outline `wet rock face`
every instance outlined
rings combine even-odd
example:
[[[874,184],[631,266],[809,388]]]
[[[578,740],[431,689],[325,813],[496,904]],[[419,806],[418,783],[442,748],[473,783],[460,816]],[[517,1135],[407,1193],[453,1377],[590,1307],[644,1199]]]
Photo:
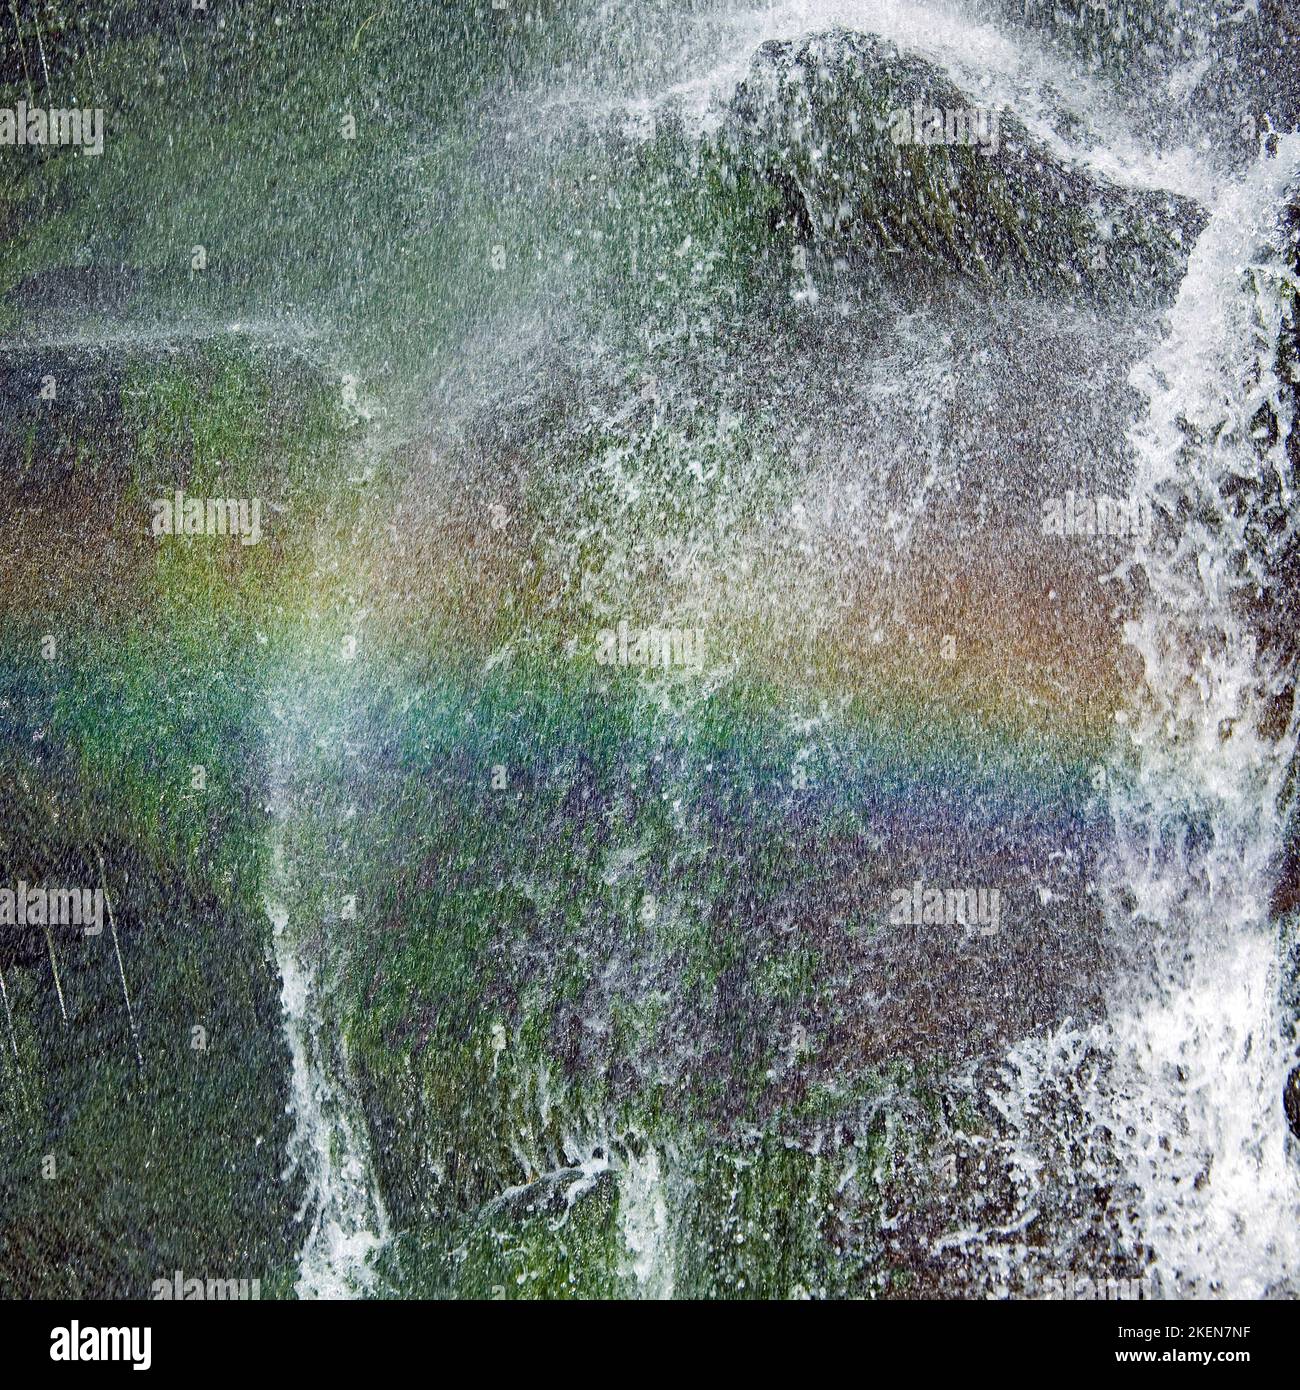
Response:
[[[1291,0],[1260,0],[1256,6],[1228,6],[1210,41],[1210,60],[1190,100],[1202,110],[1214,111],[1223,125],[1225,139],[1237,138],[1242,154],[1249,159],[1257,153],[1259,136],[1266,130],[1293,131],[1300,122],[1300,12]]]
[[[1208,115],[1219,127],[1218,139],[1240,159],[1254,157],[1258,133],[1268,125],[1277,130],[1293,129],[1300,118],[1300,13],[1292,0],[1257,0],[1252,4],[1219,4],[1212,0],[1180,0],[1174,5],[1158,0],[1111,0],[1103,6],[1092,0],[991,0],[990,10],[1014,24],[1043,32],[1063,50],[1137,96],[1181,68],[1194,78],[1185,110],[1195,110],[1204,126]]]
[[[1300,1139],[1300,1065],[1289,1074],[1284,1091],[1283,1102],[1288,1124],[1293,1134]]]
[[[960,90],[933,65],[872,36],[837,30],[791,42],[765,43],[732,101],[727,132],[736,162],[759,170],[792,204],[788,214],[821,252],[841,258],[874,257],[909,278],[956,272],[979,280],[1134,297],[1173,289],[1205,217],[1201,209],[1185,198],[1124,190],[1058,159],[1033,140],[1017,118]]]

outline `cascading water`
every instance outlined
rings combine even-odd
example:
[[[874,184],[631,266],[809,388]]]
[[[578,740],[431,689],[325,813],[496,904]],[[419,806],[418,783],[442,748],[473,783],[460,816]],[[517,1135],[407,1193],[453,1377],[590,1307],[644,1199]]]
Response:
[[[1130,436],[1138,465],[1132,488],[1160,517],[1153,536],[1111,578],[1138,606],[1123,635],[1139,662],[1131,695],[1116,713],[1116,744],[1107,785],[1113,837],[1104,858],[1102,889],[1114,959],[1105,1016],[1091,1027],[1066,1026],[1013,1047],[989,1096],[1007,1128],[1002,1160],[1018,1180],[1017,1210],[1031,1215],[1052,1185],[1097,1183],[1120,1193],[1117,1240],[1142,1297],[1295,1297],[1300,1276],[1300,1173],[1281,1100],[1297,1055],[1296,1021],[1286,1002],[1294,926],[1275,912],[1278,877],[1286,853],[1297,733],[1293,656],[1287,636],[1266,638],[1268,609],[1284,605],[1294,533],[1287,439],[1294,425],[1293,383],[1279,377],[1294,313],[1295,269],[1285,254],[1287,205],[1294,199],[1300,143],[1292,136],[1262,153],[1246,177],[1225,191],[1196,247],[1160,344],[1131,373],[1146,402]],[[1063,1221],[1057,1231],[1056,1267],[1073,1268],[1091,1223]],[[1005,1248],[995,1266],[1004,1288],[1029,1251]],[[1061,1130],[1081,1136],[1065,1171],[1055,1162]],[[974,1226],[961,1239],[1000,1237]]]
[[[640,1296],[657,1299],[671,1299],[674,1292],[673,1256],[669,1212],[660,1155],[650,1148],[641,1156],[627,1155],[620,1178],[620,1220],[627,1256],[625,1271],[633,1290]]]
[[[320,981],[304,973],[304,967],[288,937],[290,916],[277,902],[267,904],[276,938],[276,958],[283,982],[282,1000],[292,1068],[291,1090],[294,1130],[290,1143],[288,1178],[301,1172],[307,1183],[307,1195],[296,1219],[306,1222],[296,1287],[299,1298],[338,1298],[364,1296],[376,1288],[375,1260],[390,1238],[384,1209],[369,1168],[364,1131],[354,1102],[342,1089],[348,1073],[346,1052],[321,1036],[325,1024],[318,1000]]]
[[[1140,1199],[1138,1234],[1156,1256],[1152,1272],[1163,1295],[1295,1296],[1300,1284],[1300,1177],[1279,1105],[1295,1054],[1295,1023],[1282,1009],[1286,944],[1270,909],[1289,822],[1288,777],[1297,748],[1294,667],[1256,632],[1252,617],[1285,579],[1279,568],[1296,532],[1286,439],[1296,424],[1290,384],[1277,378],[1281,339],[1294,304],[1295,271],[1278,253],[1285,199],[1300,174],[1300,141],[1291,136],[1261,158],[1245,179],[1226,193],[1194,252],[1165,339],[1133,375],[1149,404],[1132,437],[1141,466],[1136,485],[1154,502],[1164,520],[1156,540],[1134,562],[1145,583],[1141,615],[1127,626],[1126,639],[1143,661],[1144,684],[1122,727],[1130,775],[1117,777],[1111,797],[1116,834],[1111,886],[1119,932],[1143,937],[1134,953],[1151,975],[1117,985],[1106,1035],[1114,1053],[1112,1130]],[[1270,528],[1261,503],[1242,496],[1243,481],[1267,496],[1274,487],[1282,526]],[[1265,439],[1260,410],[1272,420],[1272,439]]]

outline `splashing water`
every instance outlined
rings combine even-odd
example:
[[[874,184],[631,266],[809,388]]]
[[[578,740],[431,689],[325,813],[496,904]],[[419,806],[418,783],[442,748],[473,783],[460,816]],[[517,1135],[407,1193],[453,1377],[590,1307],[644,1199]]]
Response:
[[[1002,1089],[990,1094],[1010,1136],[1000,1152],[1019,1204],[995,1225],[973,1220],[934,1245],[990,1261],[994,1291],[1021,1287],[1054,1192],[1089,1176],[1122,1187],[1127,1251],[1159,1294],[1294,1295],[1300,1275],[1300,1182],[1280,1111],[1293,1046],[1281,1009],[1282,961],[1269,904],[1286,827],[1284,785],[1298,745],[1294,711],[1276,728],[1276,701],[1291,698],[1284,671],[1262,658],[1249,609],[1285,542],[1261,551],[1232,495],[1239,481],[1275,476],[1285,494],[1291,405],[1274,366],[1283,325],[1286,268],[1271,250],[1282,200],[1300,168],[1300,142],[1284,138],[1239,181],[1230,184],[1206,145],[1159,149],[1136,131],[1118,101],[1035,46],[951,7],[819,1],[692,12],[679,47],[667,37],[654,57],[620,46],[615,72],[588,72],[586,85],[529,92],[530,115],[628,116],[644,132],[669,107],[697,134],[713,130],[761,45],[843,25],[882,36],[946,69],[975,100],[1011,107],[1049,153],[1134,189],[1164,189],[1198,199],[1211,211],[1161,341],[1129,378],[1145,404],[1128,441],[1139,467],[1132,493],[1148,498],[1165,521],[1154,543],[1116,576],[1139,591],[1138,610],[1124,637],[1145,668],[1142,686],[1119,716],[1119,753],[1108,786],[1114,836],[1103,895],[1121,966],[1110,984],[1106,1019],[1022,1038],[1002,1059]],[[917,318],[924,371],[905,373],[896,359],[821,352],[838,377],[860,370],[865,386],[850,418],[856,430],[895,393],[932,429],[918,442],[893,423],[874,429],[870,459],[852,458],[842,490],[864,493],[872,465],[895,442],[932,463],[908,499],[886,486],[900,543],[946,481],[936,467],[950,389],[932,322]],[[644,1296],[671,1297],[676,1287],[665,1155],[652,1149],[617,1166],[625,1281]],[[1079,1114],[1086,1120],[1087,1153],[1055,1166],[1044,1157],[1041,1135]],[[791,386],[788,413],[833,433],[823,402],[802,375]],[[1065,1219],[1054,1231],[1056,1269],[1071,1266],[1084,1226]],[[1266,404],[1279,424],[1274,444],[1262,456],[1254,416]],[[806,508],[830,506],[834,480],[814,474]],[[1185,74],[1174,73],[1152,106],[1176,107]],[[806,274],[796,299],[816,322],[818,294]],[[911,325],[900,314],[892,338],[904,340]],[[1023,326],[1036,308],[1015,306]]]
[[[1120,1179],[1131,1193],[1126,1240],[1159,1295],[1259,1297],[1300,1292],[1300,1180],[1281,1113],[1281,1094],[1295,1048],[1281,1007],[1282,961],[1269,903],[1286,829],[1285,782],[1298,745],[1295,712],[1276,729],[1275,702],[1292,699],[1285,674],[1262,657],[1249,612],[1252,595],[1270,586],[1281,541],[1262,553],[1231,494],[1239,480],[1275,476],[1285,495],[1291,406],[1275,366],[1290,271],[1272,251],[1279,209],[1300,168],[1300,137],[1284,138],[1238,182],[1229,184],[1205,147],[1158,151],[1133,131],[1116,102],[1033,47],[949,7],[874,3],[788,3],[691,16],[693,42],[637,65],[618,92],[550,92],[535,109],[627,114],[645,130],[665,107],[678,109],[697,132],[712,129],[761,44],[841,25],[883,36],[939,64],[982,101],[1008,104],[1050,152],[1130,187],[1173,191],[1200,199],[1213,214],[1193,253],[1164,337],[1129,379],[1146,404],[1128,439],[1139,466],[1132,492],[1150,499],[1167,525],[1119,576],[1141,592],[1140,613],[1124,634],[1145,668],[1142,687],[1119,717],[1121,749],[1108,787],[1115,836],[1104,885],[1109,928],[1127,961],[1111,984],[1105,1021],[1024,1038],[1004,1057],[1002,1090],[990,1096],[1011,1134],[1002,1154],[1020,1202],[1011,1219],[986,1230],[976,1221],[936,1243],[935,1250],[987,1246],[995,1290],[1010,1291],[1034,1252],[1019,1236],[1046,1220],[1038,1202],[1061,1177],[1043,1160],[1041,1132],[1075,1113],[1087,1117],[1090,1152],[1075,1174]],[[671,1234],[660,1155],[651,1150],[618,1172],[626,1279],[647,1297],[673,1296]],[[904,392],[914,409],[941,414],[945,381],[937,366],[920,385],[909,379]],[[1281,428],[1262,458],[1253,417],[1266,404]],[[925,509],[938,479],[933,467],[913,496],[901,532]],[[1057,1268],[1070,1264],[1081,1228],[1056,1230]],[[895,364],[885,361],[868,397],[874,406],[887,399]],[[1155,104],[1178,101],[1177,73]],[[791,408],[815,414],[817,403],[797,398]],[[809,491],[824,498],[827,480],[817,477]],[[876,454],[897,431],[879,430]]]
[[[387,94],[339,165],[314,158],[333,83],[289,101],[293,42],[213,53],[213,84],[274,58],[219,180],[179,178],[210,132],[162,165],[182,212],[232,187],[218,242],[246,251],[186,288],[125,273],[177,240],[111,180],[19,257],[27,307],[1,345],[11,400],[31,399],[12,457],[62,533],[105,499],[68,486],[68,517],[47,504],[65,444],[105,424],[53,369],[92,350],[115,359],[124,479],[138,465],[276,497],[275,542],[236,563],[200,543],[155,546],[127,493],[105,536],[144,535],[129,578],[151,613],[222,621],[237,597],[238,704],[209,696],[251,749],[235,863],[260,863],[281,1007],[247,1054],[280,1069],[251,1139],[259,1146],[287,1095],[287,1149],[232,1199],[215,1252],[260,1204],[269,1218],[245,1243],[267,1273],[292,1264],[301,1299],[506,1290],[524,1297],[1053,1296],[1071,1279],[1137,1281],[1157,1296],[1300,1297],[1300,1170],[1282,1099],[1296,1058],[1294,844],[1300,717],[1296,696],[1296,381],[1286,379],[1300,288],[1282,209],[1300,217],[1300,135],[1272,135],[1253,161],[1237,118],[1266,114],[1209,66],[1224,31],[1216,10],[1189,38],[1168,5],[1143,6],[1150,50],[1126,72],[1129,33],[1102,35],[1105,61],[1077,56],[1097,13],[995,0],[559,0],[528,12],[375,14],[317,31],[303,6],[279,24],[305,40],[343,34],[340,90]],[[930,87],[1016,127],[999,152],[885,148],[889,105]],[[1153,535],[1039,525],[1085,488],[1149,503]],[[708,661],[693,663],[628,659],[628,631],[707,634]],[[0,976],[14,1064],[28,1068],[23,1009],[46,961],[19,955],[20,990]],[[40,278],[60,236],[74,259],[120,258],[119,274]],[[312,142],[263,168],[265,109]],[[176,833],[217,836],[219,819],[182,794]],[[964,905],[993,890],[1007,911],[977,934]],[[195,620],[193,667],[226,676]],[[286,659],[262,629],[306,637]],[[177,675],[178,720],[195,694],[186,666]],[[346,612],[345,656],[320,638]]]
[[[1295,1027],[1282,1007],[1284,952],[1269,906],[1288,825],[1287,777],[1298,747],[1294,692],[1284,660],[1266,655],[1252,628],[1252,603],[1280,578],[1272,569],[1294,531],[1293,521],[1268,543],[1231,499],[1234,480],[1273,477],[1286,499],[1285,441],[1293,411],[1275,368],[1291,273],[1274,252],[1284,198],[1300,170],[1300,139],[1291,137],[1224,195],[1196,248],[1162,343],[1132,372],[1147,404],[1130,437],[1140,464],[1134,491],[1159,507],[1167,526],[1121,570],[1144,588],[1142,607],[1124,635],[1144,666],[1140,687],[1118,716],[1122,746],[1108,787],[1114,834],[1103,887],[1119,961],[1105,1019],[1089,1028],[1067,1023],[1010,1049],[989,1098],[1006,1125],[999,1151],[1024,1218],[1060,1179],[1126,1187],[1118,1236],[1141,1268],[1146,1297],[1294,1297],[1300,1289],[1300,1174],[1282,1113],[1282,1092],[1295,1055]],[[995,1291],[1013,1289],[1033,1252],[976,1226],[949,1238],[952,1243],[979,1242]],[[1054,1267],[1073,1267],[1087,1223],[1075,1220],[1054,1231]],[[1262,451],[1255,417],[1264,405],[1281,427],[1272,448]]]

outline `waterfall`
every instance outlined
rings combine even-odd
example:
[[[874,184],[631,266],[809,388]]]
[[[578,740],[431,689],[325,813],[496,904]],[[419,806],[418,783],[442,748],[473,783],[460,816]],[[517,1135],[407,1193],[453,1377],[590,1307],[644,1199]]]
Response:
[[[1291,136],[1224,195],[1192,255],[1164,340],[1132,376],[1148,403],[1130,437],[1141,462],[1137,484],[1167,521],[1133,565],[1147,589],[1144,606],[1125,634],[1145,668],[1141,689],[1122,726],[1129,771],[1112,782],[1111,804],[1116,833],[1111,885],[1116,928],[1150,971],[1121,985],[1105,1034],[1114,1054],[1112,1130],[1140,1199],[1139,1233],[1156,1257],[1153,1273],[1163,1294],[1295,1295],[1300,1277],[1300,1175],[1290,1154],[1280,1098],[1295,1049],[1280,1003],[1282,959],[1269,903],[1286,830],[1285,779],[1296,750],[1297,719],[1287,671],[1252,631],[1252,609],[1280,577],[1270,567],[1295,529],[1292,513],[1280,539],[1262,540],[1257,507],[1238,504],[1242,479],[1280,487],[1283,511],[1291,509],[1285,436],[1296,424],[1275,364],[1291,270],[1272,253],[1284,195],[1300,169],[1300,139]],[[1282,428],[1264,449],[1254,419],[1264,405]],[[1286,716],[1267,717],[1281,699]]]

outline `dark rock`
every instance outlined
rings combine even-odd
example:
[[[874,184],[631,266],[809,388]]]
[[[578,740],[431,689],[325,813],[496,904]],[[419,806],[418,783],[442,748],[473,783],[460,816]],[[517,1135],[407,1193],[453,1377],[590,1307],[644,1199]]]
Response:
[[[1103,6],[1092,0],[990,0],[990,8],[1019,26],[1040,31],[1089,70],[1101,72],[1140,100],[1178,69],[1188,70],[1199,63],[1199,77],[1189,99],[1172,114],[1179,120],[1192,116],[1199,130],[1214,129],[1216,144],[1243,159],[1255,156],[1258,134],[1266,127],[1291,131],[1300,121],[1300,17],[1293,0],[1260,0],[1255,4],[1224,5],[1216,0],[1180,0],[1176,5],[1157,0],[1111,0]]]
[[[1167,294],[1177,284],[1206,215],[1188,199],[1120,188],[1079,167],[1066,164],[1035,141],[1011,112],[987,112],[933,65],[875,37],[837,30],[792,42],[764,44],[733,100],[727,132],[735,162],[759,170],[771,184],[798,196],[790,218],[809,227],[815,247],[833,257],[888,257],[898,270],[927,277],[949,273],[1037,288],[1055,287],[1144,298],[1152,288]],[[981,135],[966,127],[957,143],[919,143],[901,128],[899,114],[919,104],[929,110],[986,115]]]

